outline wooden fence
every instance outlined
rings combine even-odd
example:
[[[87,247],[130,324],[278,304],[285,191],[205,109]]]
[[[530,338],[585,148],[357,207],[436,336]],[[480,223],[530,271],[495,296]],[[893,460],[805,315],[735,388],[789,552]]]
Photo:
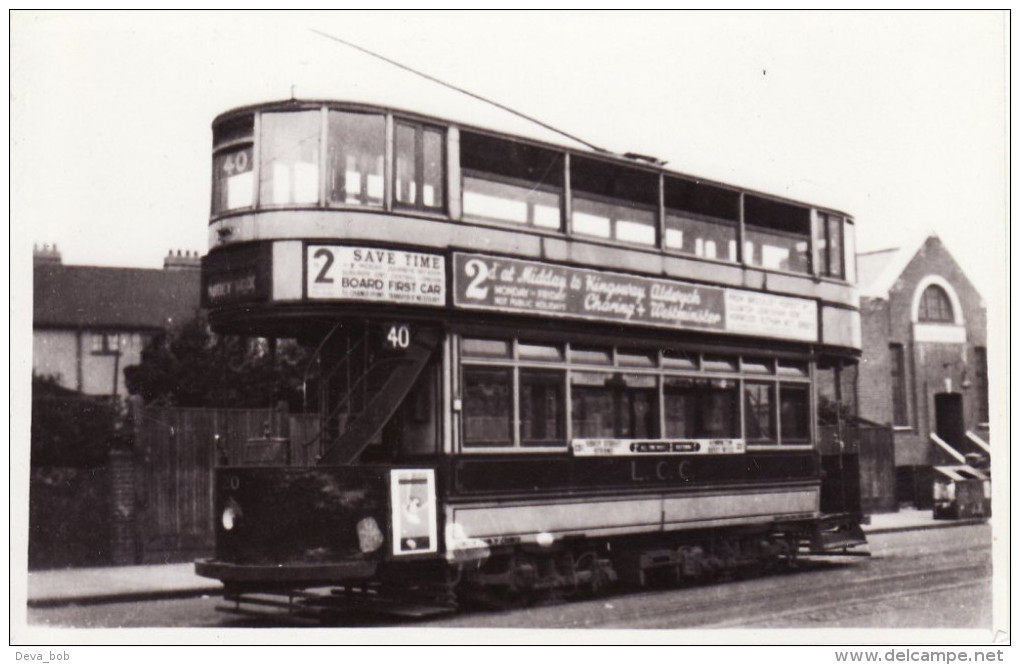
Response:
[[[249,458],[253,442],[280,442],[282,457],[294,464],[311,464],[318,449],[315,444],[305,445],[318,434],[318,417],[314,415],[290,414],[283,410],[215,409],[196,409],[143,407],[137,417],[134,487],[135,497],[135,560],[141,563],[184,561],[211,554],[214,542],[214,526],[213,469],[219,464],[242,462]]]

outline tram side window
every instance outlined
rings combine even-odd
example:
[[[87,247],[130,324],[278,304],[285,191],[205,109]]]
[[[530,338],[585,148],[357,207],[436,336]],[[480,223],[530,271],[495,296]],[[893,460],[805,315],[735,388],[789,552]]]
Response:
[[[816,227],[816,256],[815,260],[820,274],[827,277],[844,278],[843,218],[839,216],[825,213],[818,213],[818,221]]]
[[[561,214],[563,193],[564,159],[562,154],[551,150],[464,131],[460,137],[464,218],[526,225],[553,230],[562,229]]]
[[[559,446],[565,439],[565,372],[525,369],[521,368],[520,373],[520,409],[521,431],[520,436],[522,445]]]
[[[753,196],[745,196],[745,236],[744,259],[746,263],[768,269],[804,273],[810,273],[811,267],[809,246],[810,242],[810,210],[795,206]]]
[[[480,446],[512,446],[511,417],[513,410],[513,378],[511,369],[472,367],[464,367],[463,372],[463,428],[465,445]]]
[[[319,159],[321,112],[317,110],[283,113],[262,113],[260,144],[260,204],[265,205],[313,204],[319,201]]]
[[[571,398],[573,438],[608,438],[641,439],[658,437],[658,400],[654,376],[623,376],[606,373],[577,372],[572,374]]]
[[[786,445],[808,443],[810,434],[809,401],[809,393],[808,386],[802,385],[780,384],[780,431],[782,443]]]
[[[710,185],[674,178],[666,178],[664,182],[664,201],[666,208],[664,247],[669,250],[704,258],[737,262],[738,256],[739,193]]]
[[[615,240],[639,245],[656,246],[657,240],[658,176],[649,172],[621,167],[582,157],[573,157],[570,170],[572,197],[571,230],[574,234]]]
[[[765,444],[776,443],[774,384],[764,383],[746,382],[744,389],[744,409],[745,435],[748,443]]]
[[[384,197],[385,119],[382,115],[335,111],[331,110],[328,117],[328,162],[327,191],[329,202],[334,204],[382,206]]]
[[[254,116],[248,115],[227,120],[214,127],[214,141],[212,200],[212,214],[224,211],[252,207],[254,199],[253,167],[254,163],[252,143],[254,127]]]
[[[734,438],[739,437],[737,385],[735,381],[702,379],[681,377],[666,377],[664,386],[665,437],[670,438]]]
[[[395,167],[394,200],[398,205],[424,210],[441,210],[445,205],[444,164],[444,144],[445,134],[440,130],[399,121],[396,125],[394,151]]]

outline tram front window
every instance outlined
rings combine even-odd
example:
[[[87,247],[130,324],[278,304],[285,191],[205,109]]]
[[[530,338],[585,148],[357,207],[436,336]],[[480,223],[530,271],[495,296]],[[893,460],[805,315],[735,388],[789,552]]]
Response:
[[[439,130],[408,123],[400,122],[396,124],[394,152],[395,156],[395,178],[394,201],[402,206],[428,210],[438,210],[444,208],[445,202],[443,177],[444,171],[444,154],[443,145],[445,135]]]
[[[328,192],[329,202],[334,204],[382,206],[384,197],[385,119],[380,115],[334,111],[330,111],[328,126]]]
[[[254,128],[254,118],[251,114],[229,119],[215,125],[213,131],[214,156],[213,161],[212,208],[213,214],[225,211],[251,207],[254,201],[254,159],[252,143]]]
[[[260,204],[265,205],[313,204],[319,201],[319,146],[321,114],[318,110],[287,113],[262,113],[262,124],[260,150]]]

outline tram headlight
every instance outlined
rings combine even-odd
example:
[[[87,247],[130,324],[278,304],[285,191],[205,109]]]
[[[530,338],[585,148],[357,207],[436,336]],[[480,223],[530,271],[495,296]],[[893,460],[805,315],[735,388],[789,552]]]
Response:
[[[224,530],[231,531],[237,527],[241,519],[242,515],[240,507],[235,501],[231,500],[224,509],[221,518],[221,522]]]
[[[379,525],[373,517],[366,517],[359,521],[356,527],[359,543],[359,547],[362,552],[367,554],[376,551],[383,545],[384,537]]]

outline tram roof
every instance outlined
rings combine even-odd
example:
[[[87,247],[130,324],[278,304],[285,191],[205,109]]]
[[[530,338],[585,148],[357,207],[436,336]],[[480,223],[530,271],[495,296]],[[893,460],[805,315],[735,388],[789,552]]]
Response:
[[[500,137],[596,158],[637,169],[674,176],[733,191],[740,191],[770,199],[800,206],[808,206],[842,215],[852,220],[853,216],[839,209],[754,189],[666,168],[664,160],[654,163],[643,156],[630,153],[623,154],[607,150],[597,150],[582,141],[574,139],[486,103],[470,99],[464,103],[446,106],[441,103],[449,98],[440,100],[427,97],[415,101],[415,109],[380,101],[312,97],[270,100],[235,107],[216,116],[213,125],[231,116],[268,109],[278,110],[326,105],[386,111],[413,119],[451,125]]]

